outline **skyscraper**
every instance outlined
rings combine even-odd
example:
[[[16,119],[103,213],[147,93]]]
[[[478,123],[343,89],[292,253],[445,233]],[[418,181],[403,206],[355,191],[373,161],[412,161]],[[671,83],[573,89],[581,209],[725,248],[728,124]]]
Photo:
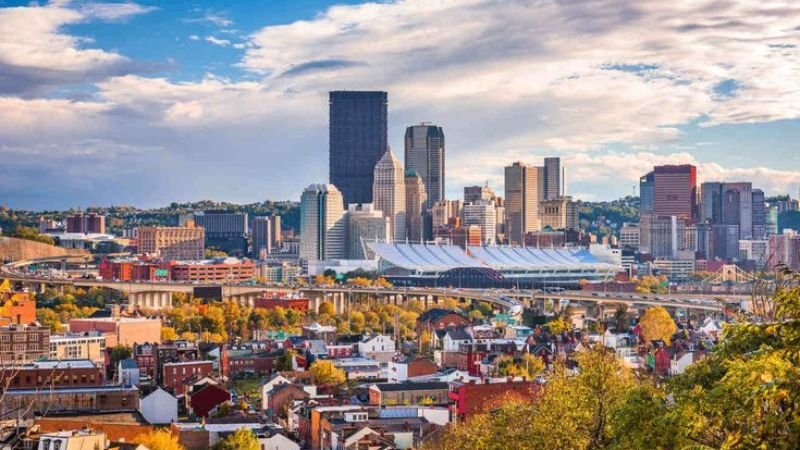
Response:
[[[272,224],[269,217],[265,216],[253,217],[252,228],[252,257],[260,259],[267,254],[272,253]]]
[[[194,221],[196,225],[205,229],[206,247],[223,251],[231,255],[240,256],[244,256],[247,252],[248,217],[247,213],[239,213],[223,210],[208,210],[194,215]]]
[[[639,182],[640,194],[640,212],[643,214],[653,213],[654,209],[654,172],[651,172],[641,177]]]
[[[445,187],[445,137],[441,127],[425,123],[408,127],[405,134],[405,170],[414,170],[421,178],[425,186],[427,197],[425,207],[429,208],[435,203],[444,199]]]
[[[422,242],[424,239],[423,233],[424,231],[423,212],[424,205],[427,198],[425,187],[421,178],[414,170],[406,170],[405,175],[406,217],[406,231],[407,239],[412,242]]]
[[[468,186],[464,187],[464,204],[475,203],[481,201],[495,201],[496,196],[494,190],[487,185],[482,186],[478,185],[474,186]]]
[[[565,182],[565,174],[564,170],[561,166],[560,157],[546,157],[544,160],[544,168],[543,172],[544,178],[544,185],[543,200],[554,200],[566,195]]]
[[[396,241],[406,240],[406,222],[405,173],[402,165],[389,148],[374,167],[373,201],[375,208],[383,212],[385,217],[390,218],[390,236]]]
[[[329,163],[330,183],[336,186],[341,191],[345,204],[356,203],[372,203],[373,169],[387,149],[388,96],[386,92],[378,91],[331,91],[329,95]]]
[[[342,259],[346,257],[345,240],[346,234],[342,193],[332,184],[311,184],[303,193],[301,197],[301,217],[300,258],[307,261],[311,261],[331,259]]]
[[[506,236],[510,245],[525,245],[525,235],[530,232],[540,231],[540,225],[538,207],[540,192],[540,168],[524,164],[520,162],[516,162],[505,168],[505,198]]]
[[[658,216],[675,216],[686,223],[694,223],[696,207],[696,166],[688,165],[675,165],[655,166],[654,171],[654,181],[653,212]]]
[[[496,241],[496,214],[494,204],[490,201],[484,200],[472,203],[465,204],[462,211],[463,217],[463,227],[476,226],[480,227],[481,235],[481,245],[493,245]]]

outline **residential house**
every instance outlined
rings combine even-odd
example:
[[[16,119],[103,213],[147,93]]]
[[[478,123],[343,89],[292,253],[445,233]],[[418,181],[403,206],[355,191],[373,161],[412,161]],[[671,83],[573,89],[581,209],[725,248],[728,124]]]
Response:
[[[188,411],[195,416],[200,418],[204,418],[208,417],[210,413],[223,404],[230,402],[231,396],[227,390],[218,385],[208,383],[197,389],[187,393],[188,401]]]
[[[118,383],[124,386],[131,386],[138,385],[140,381],[140,372],[135,360],[130,358],[119,360],[117,373]]]
[[[389,336],[380,334],[369,336],[364,336],[362,340],[357,344],[358,354],[362,357],[368,358],[385,363],[391,361],[396,354],[395,341]]]
[[[157,388],[139,400],[139,412],[148,423],[155,425],[169,424],[178,420],[178,400],[164,389]]]

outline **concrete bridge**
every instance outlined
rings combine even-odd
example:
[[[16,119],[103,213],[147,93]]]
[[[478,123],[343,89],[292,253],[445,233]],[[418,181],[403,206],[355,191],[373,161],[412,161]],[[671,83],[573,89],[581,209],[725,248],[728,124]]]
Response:
[[[41,292],[49,286],[57,288],[69,285],[81,288],[103,288],[116,290],[127,294],[129,310],[140,308],[158,310],[172,307],[172,293],[196,294],[206,289],[218,290],[221,298],[252,306],[254,299],[266,291],[285,293],[297,293],[310,299],[310,306],[315,312],[323,302],[330,302],[337,313],[344,313],[357,303],[371,302],[400,304],[415,299],[427,307],[440,303],[446,298],[452,298],[462,302],[487,302],[498,309],[520,313],[523,306],[544,312],[549,303],[557,310],[563,301],[582,306],[594,317],[603,317],[622,303],[632,309],[643,308],[659,305],[674,311],[680,309],[713,313],[721,311],[725,303],[738,303],[750,298],[742,295],[664,294],[602,293],[578,291],[548,292],[521,290],[436,288],[415,288],[397,287],[387,288],[340,286],[313,286],[292,288],[260,285],[159,282],[134,282],[88,279],[68,279],[34,275],[19,270],[36,263],[87,264],[87,257],[81,256],[21,261],[0,266],[0,276],[22,284],[31,289]]]

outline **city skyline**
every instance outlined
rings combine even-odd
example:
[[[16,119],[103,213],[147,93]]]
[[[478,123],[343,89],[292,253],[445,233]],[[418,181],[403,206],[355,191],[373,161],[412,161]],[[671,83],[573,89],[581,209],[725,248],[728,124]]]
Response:
[[[486,1],[361,3],[305,0],[288,7],[273,4],[254,7],[207,1],[200,7],[154,2],[123,3],[55,2],[33,6],[24,1],[5,2],[0,10],[0,25],[12,39],[0,40],[2,77],[0,201],[11,208],[48,209],[126,204],[147,207],[206,198],[242,203],[268,199],[297,201],[304,186],[327,180],[327,95],[331,90],[382,90],[389,93],[388,144],[400,150],[406,127],[428,120],[447,131],[447,198],[458,198],[464,186],[488,183],[498,192],[503,191],[503,167],[513,160],[538,165],[544,156],[560,156],[570,172],[569,193],[579,200],[609,200],[633,193],[639,177],[655,165],[689,163],[698,166],[698,181],[751,181],[770,195],[788,193],[796,197],[800,184],[798,141],[798,37],[791,27],[791,16],[759,3],[745,9],[733,4],[653,5],[617,1],[579,8],[545,3],[533,8],[521,2],[496,6]],[[602,43],[589,53],[580,49],[583,38]],[[648,41],[632,39],[646,28]],[[473,35],[496,37],[472,42]]]

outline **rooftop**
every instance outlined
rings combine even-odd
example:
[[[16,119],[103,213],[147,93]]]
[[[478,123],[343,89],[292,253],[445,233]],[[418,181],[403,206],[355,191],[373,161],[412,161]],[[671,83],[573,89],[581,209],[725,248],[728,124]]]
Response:
[[[447,390],[449,386],[447,382],[420,382],[418,383],[408,382],[402,383],[377,383],[373,385],[379,390],[383,392],[413,391],[418,390]]]

